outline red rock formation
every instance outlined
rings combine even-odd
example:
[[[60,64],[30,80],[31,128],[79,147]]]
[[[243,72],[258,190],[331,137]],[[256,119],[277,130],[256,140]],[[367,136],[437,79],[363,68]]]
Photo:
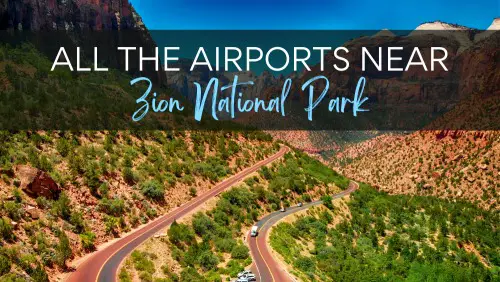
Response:
[[[11,0],[0,6],[0,30],[8,29],[37,30],[96,30],[145,29],[141,19],[127,0],[71,0],[65,1],[43,0]]]
[[[25,191],[28,194],[34,197],[42,196],[49,199],[53,199],[58,197],[61,191],[60,187],[57,184],[47,173],[41,170],[25,165],[20,165],[16,167],[16,176],[20,179],[21,183],[21,189]]]

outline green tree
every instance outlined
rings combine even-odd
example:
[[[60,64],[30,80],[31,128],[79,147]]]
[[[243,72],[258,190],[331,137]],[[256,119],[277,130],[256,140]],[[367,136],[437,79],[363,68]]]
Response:
[[[192,221],[192,225],[194,230],[196,234],[202,237],[210,232],[214,232],[215,224],[211,218],[202,213],[197,213],[194,217]]]
[[[209,270],[216,269],[219,262],[219,260],[217,256],[212,252],[208,250],[203,252],[202,252],[198,259],[198,261],[201,267],[205,270]]]
[[[243,245],[237,245],[235,246],[234,246],[231,252],[231,257],[235,259],[247,259],[249,256],[249,248]]]
[[[194,233],[191,228],[187,225],[183,224],[179,224],[175,220],[171,225],[167,233],[168,236],[170,241],[171,242],[176,245],[180,245],[182,243],[190,244],[194,241],[195,237]]]

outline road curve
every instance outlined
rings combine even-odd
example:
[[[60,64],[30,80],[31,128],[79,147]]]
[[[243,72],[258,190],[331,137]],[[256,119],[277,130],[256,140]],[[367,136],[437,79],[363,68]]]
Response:
[[[266,240],[270,228],[280,220],[285,217],[293,213],[315,206],[322,204],[322,201],[315,201],[310,203],[305,204],[301,207],[296,206],[288,208],[285,212],[276,211],[266,216],[256,223],[258,227],[258,236],[256,237],[247,236],[247,239],[253,259],[254,263],[252,267],[258,279],[257,281],[264,282],[279,282],[294,281],[290,275],[285,270],[281,268],[279,263],[275,261],[270,249],[267,244]],[[354,191],[359,187],[358,183],[351,181],[347,189],[339,193],[331,196],[333,199],[337,199],[349,194]]]
[[[178,208],[150,223],[138,230],[120,239],[103,249],[98,251],[76,267],[76,270],[65,280],[71,282],[79,282],[84,281],[95,282],[93,281],[105,282],[116,281],[116,274],[118,267],[123,259],[139,245],[159,231],[171,224],[175,219],[179,219],[193,210],[211,198],[215,196],[265,165],[269,164],[282,156],[289,151],[289,147],[282,147],[278,153],[247,168],[214,186],[212,189],[194,198]]]

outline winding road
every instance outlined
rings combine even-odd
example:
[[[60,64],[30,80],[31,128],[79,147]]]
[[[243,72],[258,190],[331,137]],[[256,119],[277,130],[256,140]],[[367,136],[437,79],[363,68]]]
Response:
[[[252,267],[257,278],[257,281],[264,282],[278,282],[295,281],[280,265],[274,258],[271,252],[270,248],[267,244],[268,233],[271,227],[283,218],[296,212],[315,206],[322,204],[321,200],[305,204],[301,207],[296,206],[288,208],[285,212],[277,211],[266,216],[256,223],[258,227],[258,236],[256,237],[247,236],[247,239],[253,259],[254,263]],[[339,193],[331,196],[334,199],[340,198],[353,192],[359,187],[358,183],[351,181],[347,189]]]
[[[289,147],[282,147],[279,152],[266,159],[259,162],[243,170],[237,174],[217,184],[210,190],[198,196],[176,209],[164,215],[132,233],[114,242],[103,249],[96,252],[77,266],[75,271],[69,275],[66,281],[75,282],[87,281],[92,282],[96,281],[105,282],[116,281],[117,271],[120,264],[126,257],[130,253],[143,242],[159,231],[168,226],[176,219],[181,218],[195,209],[211,198],[217,195],[238,182],[253,172],[283,156],[289,151]]]

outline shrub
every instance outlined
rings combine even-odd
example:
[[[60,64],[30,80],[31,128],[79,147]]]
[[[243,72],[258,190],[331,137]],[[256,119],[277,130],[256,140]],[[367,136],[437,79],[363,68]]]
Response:
[[[129,274],[126,269],[122,267],[121,271],[120,272],[118,278],[119,276],[119,281],[122,282],[132,282],[132,280]]]
[[[75,153],[73,153],[69,155],[69,167],[71,171],[75,174],[79,174],[84,173],[83,166],[83,160],[81,156]]]
[[[12,239],[12,231],[13,227],[11,224],[9,219],[5,217],[1,217],[3,218],[0,218],[0,234],[4,240],[8,240]]]
[[[109,187],[107,183],[105,182],[103,183],[99,186],[98,191],[100,197],[108,197],[109,189]]]
[[[71,150],[71,144],[68,140],[64,138],[61,138],[57,140],[56,147],[57,151],[64,157],[68,156]]]
[[[210,282],[221,282],[223,281],[220,274],[215,271],[211,270],[213,271],[209,271],[205,276],[205,281]]]
[[[141,193],[145,196],[152,199],[157,200],[157,201],[164,200],[164,195],[165,191],[163,187],[160,183],[155,180],[145,181],[141,186]]]
[[[238,273],[244,270],[244,268],[238,261],[234,260],[230,260],[227,265],[225,271],[224,269],[224,273],[226,273],[231,277],[236,277]]]
[[[38,168],[41,170],[48,172],[50,172],[53,170],[53,166],[51,160],[49,160],[45,155],[41,155],[43,156],[40,156],[37,167]]]
[[[100,180],[100,176],[101,174],[98,162],[92,161],[85,168],[84,176],[86,185],[89,186],[90,190],[93,195],[96,195],[97,190],[101,183]]]
[[[58,200],[54,203],[52,207],[52,212],[53,210],[54,214],[62,218],[63,219],[67,220],[70,218],[71,214],[70,204],[71,204],[70,200],[66,193],[62,192],[60,195]]]
[[[307,202],[311,202],[312,200],[311,201],[311,196],[308,194],[304,194],[301,196],[302,200],[302,201]]]
[[[16,203],[21,203],[22,201],[22,194],[20,189],[16,188],[14,188],[12,194],[14,199]]]
[[[95,248],[95,241],[96,235],[92,232],[88,231],[79,235],[81,240],[82,246],[85,251],[93,251]]]
[[[150,207],[146,209],[146,214],[148,218],[152,218],[151,219],[156,217],[157,216],[157,212],[156,209]]]
[[[31,271],[30,276],[35,282],[48,282],[49,280],[48,275],[44,269],[40,264],[37,264],[37,267]]]
[[[137,182],[138,177],[135,172],[134,172],[132,168],[128,167],[125,167],[123,170],[123,177],[125,181],[129,184],[133,184]]]
[[[116,216],[120,216],[124,213],[125,209],[125,203],[123,199],[117,198],[111,200],[106,198],[99,200],[99,210],[109,215]]]
[[[58,235],[59,241],[58,245],[56,247],[56,254],[55,261],[60,267],[65,268],[66,266],[66,261],[70,258],[72,257],[72,249],[71,249],[69,240],[64,231],[60,230]]]
[[[263,166],[259,171],[260,175],[265,179],[267,180],[271,180],[272,179],[272,175],[270,170],[267,166]]]
[[[7,213],[8,216],[12,219],[16,221],[20,220],[22,216],[23,212],[23,210],[21,204],[13,202],[14,201],[5,201],[3,205],[3,207]]]
[[[38,206],[39,207],[43,209],[50,208],[51,204],[49,200],[42,196],[40,196],[36,198],[36,202]]]
[[[149,273],[153,273],[155,272],[155,268],[154,264],[148,257],[148,253],[135,250],[135,251],[132,252],[131,257],[134,263],[135,268],[139,271],[143,271]]]
[[[113,144],[114,146],[113,140],[113,136],[112,138],[109,134],[105,136],[104,144],[103,149],[111,153],[113,152]]]
[[[231,257],[235,259],[245,259],[249,257],[249,248],[243,245],[237,245],[235,246],[234,246],[231,252]]]
[[[180,280],[179,276],[174,272],[173,272],[169,269],[168,265],[163,265],[161,268],[164,274],[168,277],[167,281],[174,282],[179,282]],[[171,280],[168,280],[169,279]]]
[[[174,221],[167,232],[170,242],[177,245],[181,244],[183,242],[189,244],[194,241],[195,237],[194,233],[190,228],[190,227],[184,224],[179,224],[175,221]]]
[[[202,213],[197,213],[194,217],[192,221],[192,225],[194,230],[197,235],[202,236],[203,236],[214,230],[215,226],[215,224],[211,218]]]
[[[105,228],[107,233],[110,234],[116,235],[118,233],[119,223],[119,219],[115,217],[111,216],[106,216],[105,219]]]
[[[198,261],[201,267],[205,270],[207,270],[216,269],[219,262],[219,260],[217,256],[213,253],[210,251],[205,251],[199,256]]]
[[[151,273],[145,272],[141,272],[139,275],[140,281],[145,282],[153,282],[153,277]]]
[[[325,205],[328,209],[333,210],[334,208],[332,201],[332,197],[328,195],[325,195],[320,198],[323,203],[323,205]]]
[[[9,258],[3,255],[0,255],[0,276],[1,276],[10,272],[11,268],[11,262]]]
[[[310,258],[301,256],[302,257],[297,258],[294,263],[295,267],[305,272],[313,271],[315,266],[315,265],[314,261]]]
[[[203,281],[203,276],[200,275],[195,268],[191,267],[186,267],[188,268],[183,269],[180,274],[181,276],[180,281],[185,282],[196,282]]]
[[[76,234],[77,233],[82,233],[85,229],[85,224],[82,213],[80,212],[72,212],[70,218],[70,223],[74,226]]]
[[[218,239],[214,242],[216,250],[220,252],[230,253],[233,249],[237,244],[235,240],[234,239],[226,238],[220,238],[222,239]]]
[[[195,197],[197,194],[197,189],[194,187],[190,187],[189,192],[189,193],[191,197]]]

